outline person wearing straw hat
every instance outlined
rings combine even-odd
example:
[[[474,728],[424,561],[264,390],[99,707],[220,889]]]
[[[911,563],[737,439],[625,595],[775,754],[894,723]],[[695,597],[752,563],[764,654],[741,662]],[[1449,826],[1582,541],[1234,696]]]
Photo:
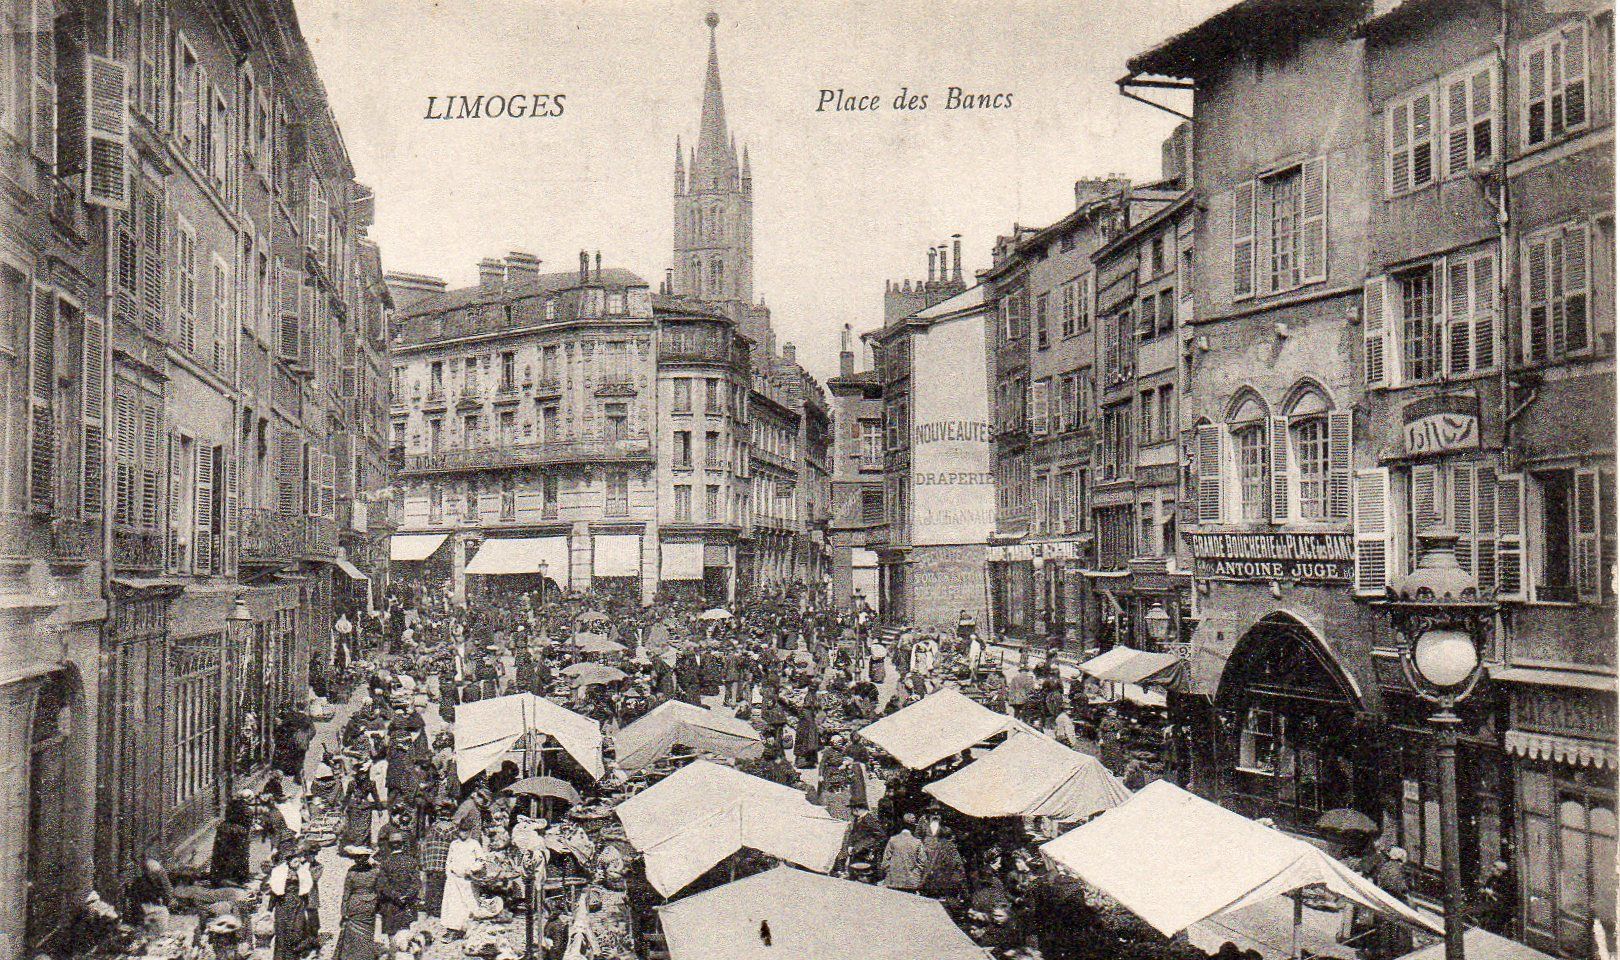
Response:
[[[342,854],[353,861],[344,879],[339,936],[334,954],[335,960],[376,960],[378,953],[376,938],[376,926],[378,911],[378,873],[371,860],[373,851],[369,846],[349,845],[342,849]]]

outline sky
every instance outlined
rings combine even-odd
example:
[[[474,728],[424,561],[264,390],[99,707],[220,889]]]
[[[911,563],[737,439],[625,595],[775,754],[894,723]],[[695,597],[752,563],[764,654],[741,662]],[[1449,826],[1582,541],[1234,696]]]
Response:
[[[358,177],[377,192],[376,239],[386,268],[444,277],[453,287],[475,284],[477,260],[519,249],[539,255],[545,270],[574,270],[580,249],[602,250],[604,264],[632,269],[656,287],[671,261],[674,143],[696,137],[709,38],[703,15],[714,11],[728,126],[751,153],[754,187],[755,293],[771,307],[778,341],[796,343],[800,363],[822,379],[836,373],[842,325],[861,333],[881,325],[883,281],[925,277],[928,248],[961,233],[965,274],[987,267],[994,240],[1016,224],[1044,227],[1072,210],[1075,179],[1115,174],[1146,182],[1159,176],[1159,148],[1177,118],[1120,96],[1114,87],[1128,57],[1207,17],[1231,0],[1138,0],[1128,5],[1092,0],[756,2],[661,0],[294,0]],[[429,96],[563,94],[562,117],[426,120]],[[950,86],[975,94],[1012,94],[1010,109],[946,110]],[[878,111],[816,111],[823,89],[879,98]],[[891,105],[902,89],[929,97],[925,111],[896,111]]]

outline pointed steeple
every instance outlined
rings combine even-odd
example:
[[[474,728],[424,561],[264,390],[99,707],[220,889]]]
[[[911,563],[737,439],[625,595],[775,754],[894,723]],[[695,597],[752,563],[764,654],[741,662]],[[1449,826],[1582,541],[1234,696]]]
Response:
[[[741,172],[741,186],[742,192],[746,195],[751,195],[752,185],[751,168],[748,148],[746,143],[743,148]]]
[[[710,30],[709,54],[702,106],[699,139],[692,171],[695,181],[693,190],[711,190],[730,187],[735,180],[735,159],[728,146],[728,136],[720,78],[715,30],[719,22],[719,16],[711,11],[704,20]]]
[[[686,189],[686,175],[681,140],[678,134],[675,149],[675,167],[674,172],[676,194],[684,193]]]

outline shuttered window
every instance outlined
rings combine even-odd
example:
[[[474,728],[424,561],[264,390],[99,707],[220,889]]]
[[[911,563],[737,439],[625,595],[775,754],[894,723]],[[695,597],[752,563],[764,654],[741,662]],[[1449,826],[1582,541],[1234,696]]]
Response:
[[[1223,521],[1223,498],[1222,451],[1225,439],[1224,432],[1220,425],[1202,424],[1195,428],[1196,442],[1195,454],[1197,477],[1197,519],[1200,524],[1217,524]]]
[[[1037,436],[1043,436],[1048,433],[1049,417],[1050,383],[1049,379],[1036,380],[1032,385],[1030,410],[1032,432]]]
[[[1390,515],[1390,476],[1387,467],[1356,471],[1354,482],[1355,511],[1353,524],[1355,552],[1354,586],[1356,594],[1366,596],[1382,596],[1386,591],[1394,566],[1395,545],[1390,536],[1392,525]]]
[[[1254,296],[1255,289],[1255,183],[1251,181],[1238,185],[1233,194],[1232,246],[1233,250],[1233,300],[1239,300]]]
[[[1523,261],[1523,356],[1528,363],[1540,363],[1586,352],[1591,346],[1589,230],[1585,223],[1565,225],[1536,233],[1524,240]]]
[[[193,482],[192,499],[192,571],[198,575],[208,575],[214,570],[214,458],[212,448],[200,443],[194,443],[191,450],[194,458],[192,477]]]
[[[25,0],[25,7],[31,6],[32,40],[28,53],[31,82],[28,87],[30,100],[30,139],[32,152],[36,159],[53,167],[56,161],[57,135],[57,116],[55,6],[52,0]]]
[[[56,296],[52,290],[35,286],[29,328],[28,356],[29,360],[28,387],[27,502],[33,509],[46,512],[52,510],[55,501],[56,431],[55,393],[56,379]]]
[[[1395,385],[1398,381],[1398,365],[1390,364],[1391,344],[1387,277],[1377,276],[1365,281],[1363,291],[1363,355],[1365,382],[1370,387]]]
[[[1496,500],[1497,567],[1497,595],[1503,599],[1525,599],[1526,559],[1524,541],[1524,476],[1520,474],[1502,474],[1497,477]]]
[[[1460,176],[1477,167],[1488,167],[1496,159],[1498,114],[1496,65],[1492,60],[1466,68],[1444,79],[1440,85],[1444,116],[1445,174],[1448,178]]]
[[[1320,155],[1238,186],[1234,191],[1233,230],[1233,298],[1238,301],[1256,295],[1280,293],[1327,280],[1329,188],[1327,158]]]
[[[1434,150],[1435,90],[1430,86],[1390,102],[1385,109],[1385,122],[1387,138],[1387,181],[1389,196],[1399,196],[1428,186],[1435,180]]]
[[[183,216],[177,220],[175,251],[176,305],[177,344],[186,353],[195,355],[198,347],[197,328],[198,291],[197,286],[197,254],[196,235],[193,227]]]
[[[1446,265],[1446,368],[1449,375],[1458,376],[1494,367],[1497,314],[1496,253],[1491,250],[1448,258]]]
[[[83,319],[81,368],[79,382],[81,398],[81,443],[80,514],[82,519],[94,519],[102,516],[105,493],[106,461],[105,413],[107,374],[107,345],[105,323],[101,318],[86,314]]]
[[[1553,141],[1571,132],[1584,129],[1589,123],[1587,37],[1585,23],[1570,24],[1523,45],[1520,52],[1519,88],[1521,92],[1522,135],[1525,146],[1531,148]]]

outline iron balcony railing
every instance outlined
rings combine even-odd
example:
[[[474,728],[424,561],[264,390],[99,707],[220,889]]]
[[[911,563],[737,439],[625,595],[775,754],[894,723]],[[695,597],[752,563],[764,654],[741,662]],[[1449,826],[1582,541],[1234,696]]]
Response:
[[[652,446],[648,436],[641,434],[613,440],[594,438],[499,446],[486,444],[469,448],[445,450],[432,453],[406,455],[399,473],[404,476],[495,468],[585,462],[629,462],[652,460]]]

